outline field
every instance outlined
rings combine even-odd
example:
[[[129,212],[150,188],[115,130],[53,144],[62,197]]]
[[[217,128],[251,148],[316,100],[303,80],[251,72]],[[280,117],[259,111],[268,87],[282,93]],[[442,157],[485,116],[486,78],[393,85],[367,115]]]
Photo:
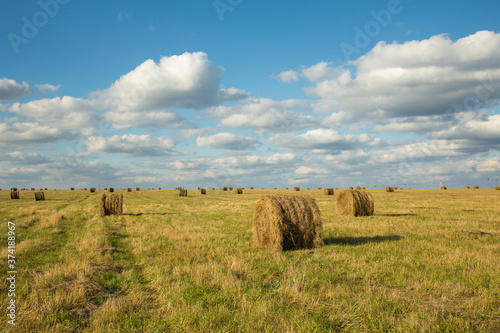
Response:
[[[21,191],[21,200],[10,200],[9,191],[0,191],[2,277],[7,277],[7,220],[16,225],[16,330],[7,323],[8,283],[3,282],[0,299],[3,312],[0,322],[0,331],[35,332],[336,332],[500,332],[500,192],[493,189],[467,190],[442,190],[371,191],[375,201],[375,216],[356,218],[336,216],[335,196],[326,196],[320,190],[244,190],[242,194],[208,190],[206,196],[188,189],[188,197],[179,197],[175,190],[114,191],[124,195],[124,216],[101,217],[98,213],[99,191],[45,191],[46,200],[35,202],[31,191]],[[252,219],[254,206],[260,195],[271,193],[307,194],[315,198],[322,214],[324,247],[312,250],[296,250],[277,253],[253,246]]]

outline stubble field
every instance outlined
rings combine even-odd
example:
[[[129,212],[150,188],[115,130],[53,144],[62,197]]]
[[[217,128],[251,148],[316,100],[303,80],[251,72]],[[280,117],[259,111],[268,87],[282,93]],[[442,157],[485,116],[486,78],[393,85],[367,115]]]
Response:
[[[335,196],[325,196],[321,190],[247,190],[240,194],[208,190],[205,196],[188,189],[188,197],[179,197],[176,190],[114,191],[124,195],[124,216],[100,217],[98,207],[101,191],[45,191],[46,200],[35,202],[33,192],[21,191],[21,200],[10,200],[10,191],[0,191],[2,282],[0,296],[3,314],[0,320],[0,331],[33,332],[382,332],[500,332],[500,192],[493,189],[467,190],[406,190],[390,193],[380,190],[371,190],[375,203],[375,215],[368,217],[341,217],[336,215]],[[316,199],[322,215],[324,246],[318,249],[271,252],[253,245],[252,220],[254,205],[261,195],[274,193],[308,195]],[[13,329],[6,314],[8,305],[7,256],[8,220],[16,225],[16,325]]]

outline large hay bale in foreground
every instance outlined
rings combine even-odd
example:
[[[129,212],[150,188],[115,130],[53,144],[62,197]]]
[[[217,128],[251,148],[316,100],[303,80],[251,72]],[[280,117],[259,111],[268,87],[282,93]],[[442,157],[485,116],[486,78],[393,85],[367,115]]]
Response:
[[[314,199],[308,196],[290,195],[265,195],[260,198],[255,207],[253,222],[253,236],[256,244],[272,250],[287,250],[297,248],[314,248],[319,247],[323,244],[322,235],[322,223],[320,213]]]
[[[394,192],[394,187],[386,187],[386,192]]]
[[[327,195],[334,195],[334,189],[332,188],[328,188],[324,190],[324,194]]]
[[[294,191],[300,191],[300,187],[294,187]]]
[[[337,196],[336,202],[337,208],[337,214],[343,216],[369,216],[373,215],[374,211],[374,203],[373,198],[370,193],[366,191],[350,190],[342,190]]]
[[[187,190],[183,189],[180,189],[179,192],[179,196],[183,196],[187,197]]]
[[[17,190],[13,191],[15,190],[11,191],[11,199],[20,199],[19,191]]]
[[[45,200],[44,192],[42,191],[38,191],[34,193],[35,201],[38,201]]]
[[[243,192],[242,188],[238,188],[233,191],[237,194],[242,194]]]
[[[100,199],[100,203],[99,210],[101,216],[116,215],[123,215],[123,194],[102,194]]]
[[[201,195],[206,195],[206,189],[200,188],[199,191]]]
[[[479,186],[475,185],[474,188],[475,189],[479,189]]]

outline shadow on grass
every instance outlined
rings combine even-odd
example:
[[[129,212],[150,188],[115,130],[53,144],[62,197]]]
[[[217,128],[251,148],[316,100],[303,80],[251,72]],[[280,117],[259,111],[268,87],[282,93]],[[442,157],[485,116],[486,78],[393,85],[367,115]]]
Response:
[[[131,213],[123,214],[124,215],[131,216],[135,216],[152,215],[169,215],[173,213],[163,212],[165,213]]]
[[[404,238],[397,235],[388,235],[386,236],[362,237],[331,237],[324,239],[324,244],[327,245],[355,246],[370,243],[376,243],[394,241],[398,241]]]

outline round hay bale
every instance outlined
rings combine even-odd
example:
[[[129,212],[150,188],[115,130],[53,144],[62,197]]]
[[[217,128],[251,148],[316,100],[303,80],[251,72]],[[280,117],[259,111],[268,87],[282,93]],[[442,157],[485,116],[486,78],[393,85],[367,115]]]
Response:
[[[34,193],[35,201],[40,201],[45,200],[44,192],[42,191],[38,191]]]
[[[140,191],[140,187],[136,187],[136,191]]]
[[[127,192],[132,192],[132,188],[127,188]]]
[[[324,194],[327,195],[334,195],[334,189],[332,188],[328,188],[324,190]]]
[[[322,187],[318,187],[318,190],[322,190]]]
[[[353,190],[353,187],[349,187],[349,190]]]
[[[96,192],[96,188],[90,188],[90,193],[92,193]]]
[[[187,197],[187,190],[183,189],[180,189],[179,192],[179,196]]]
[[[465,189],[470,189],[470,186],[466,186]]]
[[[73,187],[71,187],[70,190],[73,191],[76,189]]]
[[[386,187],[386,192],[394,192],[394,187]]]
[[[294,187],[294,191],[300,191],[300,188],[298,187]]]
[[[350,190],[342,190],[337,196],[336,200],[337,210],[337,214],[343,216],[351,216],[355,217],[362,216],[369,216],[373,215],[374,211],[374,202],[373,198],[370,193],[366,191]]]
[[[11,191],[11,199],[20,199],[19,191],[17,190],[13,191],[15,190]]]
[[[260,198],[255,207],[253,222],[253,233],[255,244],[273,250],[282,251],[297,248],[315,248],[319,247],[323,244],[322,235],[322,222],[319,210],[314,199],[308,196],[288,195],[265,195]]]
[[[223,187],[222,189],[223,191],[227,191],[229,189],[227,187]]]
[[[238,188],[233,191],[237,194],[242,194],[243,193],[243,189],[242,188]]]
[[[231,191],[233,190],[233,187],[228,187],[228,190]]]
[[[250,190],[253,190],[254,188],[255,187],[250,187]]]
[[[362,190],[366,190],[366,187],[362,187]]]
[[[201,195],[206,195],[206,189],[204,189],[200,188],[199,191]]]
[[[479,187],[480,186],[476,185],[475,184],[474,189],[479,189]]]
[[[109,188],[109,192],[114,192],[114,188]]]
[[[99,210],[101,216],[116,215],[123,215],[123,194],[102,194],[100,199]]]
[[[360,186],[356,186],[356,190],[361,190],[362,188]]]
[[[447,187],[445,186],[443,186],[439,189],[443,190],[447,190]]]

